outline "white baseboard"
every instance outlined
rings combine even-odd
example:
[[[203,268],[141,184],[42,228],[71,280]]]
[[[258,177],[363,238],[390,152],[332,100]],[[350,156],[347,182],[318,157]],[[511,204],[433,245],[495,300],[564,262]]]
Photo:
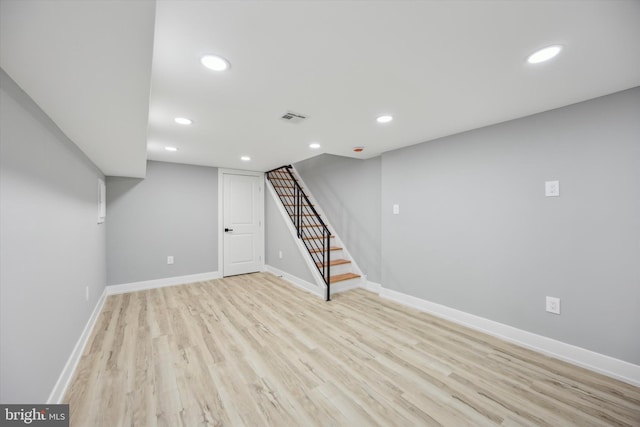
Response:
[[[363,279],[359,278],[336,283],[331,285],[331,294],[345,292],[350,290],[364,287],[363,283],[365,283]]]
[[[377,294],[381,294],[380,293],[382,289],[382,285],[378,283],[369,281],[364,281],[362,287],[364,289]]]
[[[106,287],[107,295],[126,293],[163,287],[172,286],[211,280],[220,279],[222,276],[220,272],[217,271],[211,272],[165,278],[115,285],[110,285]]]
[[[324,294],[325,290],[320,288],[316,285],[305,280],[299,278],[270,265],[265,265],[265,271],[282,278],[288,282],[296,286],[317,296],[324,298]]]
[[[442,305],[388,289],[382,288],[378,294],[382,297],[419,310],[494,336],[504,340],[608,376],[636,386],[640,386],[640,366],[569,344],[503,324]]]
[[[474,329],[527,348],[614,378],[636,386],[640,386],[640,366],[513,327],[445,306],[385,288],[376,282],[360,281],[342,292],[359,286],[367,290],[377,293],[382,297],[393,301]],[[217,279],[221,277],[219,272],[206,273],[118,285],[106,286],[52,391],[46,403],[53,404],[61,403],[101,311],[108,295]],[[265,270],[284,279],[292,284],[317,296],[324,297],[324,290],[313,284],[269,265],[265,265]]]
[[[107,295],[107,290],[105,286],[105,289],[95,305],[94,309],[83,330],[80,337],[77,342],[54,387],[47,400],[47,404],[61,404],[67,389],[72,379],[78,364],[84,351],[86,345],[104,305]]]
[[[321,288],[316,285],[292,275],[270,265],[266,265],[264,270],[282,278],[288,282],[300,288],[320,297],[325,298],[326,288]],[[351,280],[347,282],[340,282],[331,286],[331,294],[343,292],[354,289],[360,288],[363,286],[361,281]]]

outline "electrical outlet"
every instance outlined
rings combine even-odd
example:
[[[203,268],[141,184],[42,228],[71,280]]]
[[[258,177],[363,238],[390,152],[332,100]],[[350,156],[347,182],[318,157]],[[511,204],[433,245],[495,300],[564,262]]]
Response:
[[[393,215],[394,213],[396,215],[400,213],[399,204],[394,204],[393,207]]]
[[[555,314],[560,314],[560,300],[559,298],[547,296],[546,299],[546,311]]]
[[[283,258],[283,254],[282,251],[279,251],[279,258],[282,259]]]
[[[167,256],[167,264],[169,265],[174,264],[174,257],[172,256]]]

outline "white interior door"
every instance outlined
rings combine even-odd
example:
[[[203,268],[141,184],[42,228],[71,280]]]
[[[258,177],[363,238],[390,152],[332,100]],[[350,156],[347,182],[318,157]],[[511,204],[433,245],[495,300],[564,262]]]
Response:
[[[260,271],[263,263],[263,208],[264,200],[262,190],[263,180],[262,176],[227,173],[223,173],[223,277]]]

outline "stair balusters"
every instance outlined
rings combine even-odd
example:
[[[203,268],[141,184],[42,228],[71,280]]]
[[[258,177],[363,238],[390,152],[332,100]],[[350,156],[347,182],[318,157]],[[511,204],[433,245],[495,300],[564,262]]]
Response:
[[[267,177],[272,184],[291,220],[296,230],[297,236],[303,243],[313,260],[327,286],[326,295],[326,301],[330,301],[330,269],[331,261],[330,256],[332,236],[328,228],[310,201],[295,177],[292,166],[287,165],[272,170],[266,173]]]

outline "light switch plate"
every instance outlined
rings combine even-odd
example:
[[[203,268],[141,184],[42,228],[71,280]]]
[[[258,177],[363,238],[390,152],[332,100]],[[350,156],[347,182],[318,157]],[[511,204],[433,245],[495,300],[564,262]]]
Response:
[[[548,197],[559,197],[560,193],[559,186],[559,181],[546,181],[545,184],[545,196]]]

